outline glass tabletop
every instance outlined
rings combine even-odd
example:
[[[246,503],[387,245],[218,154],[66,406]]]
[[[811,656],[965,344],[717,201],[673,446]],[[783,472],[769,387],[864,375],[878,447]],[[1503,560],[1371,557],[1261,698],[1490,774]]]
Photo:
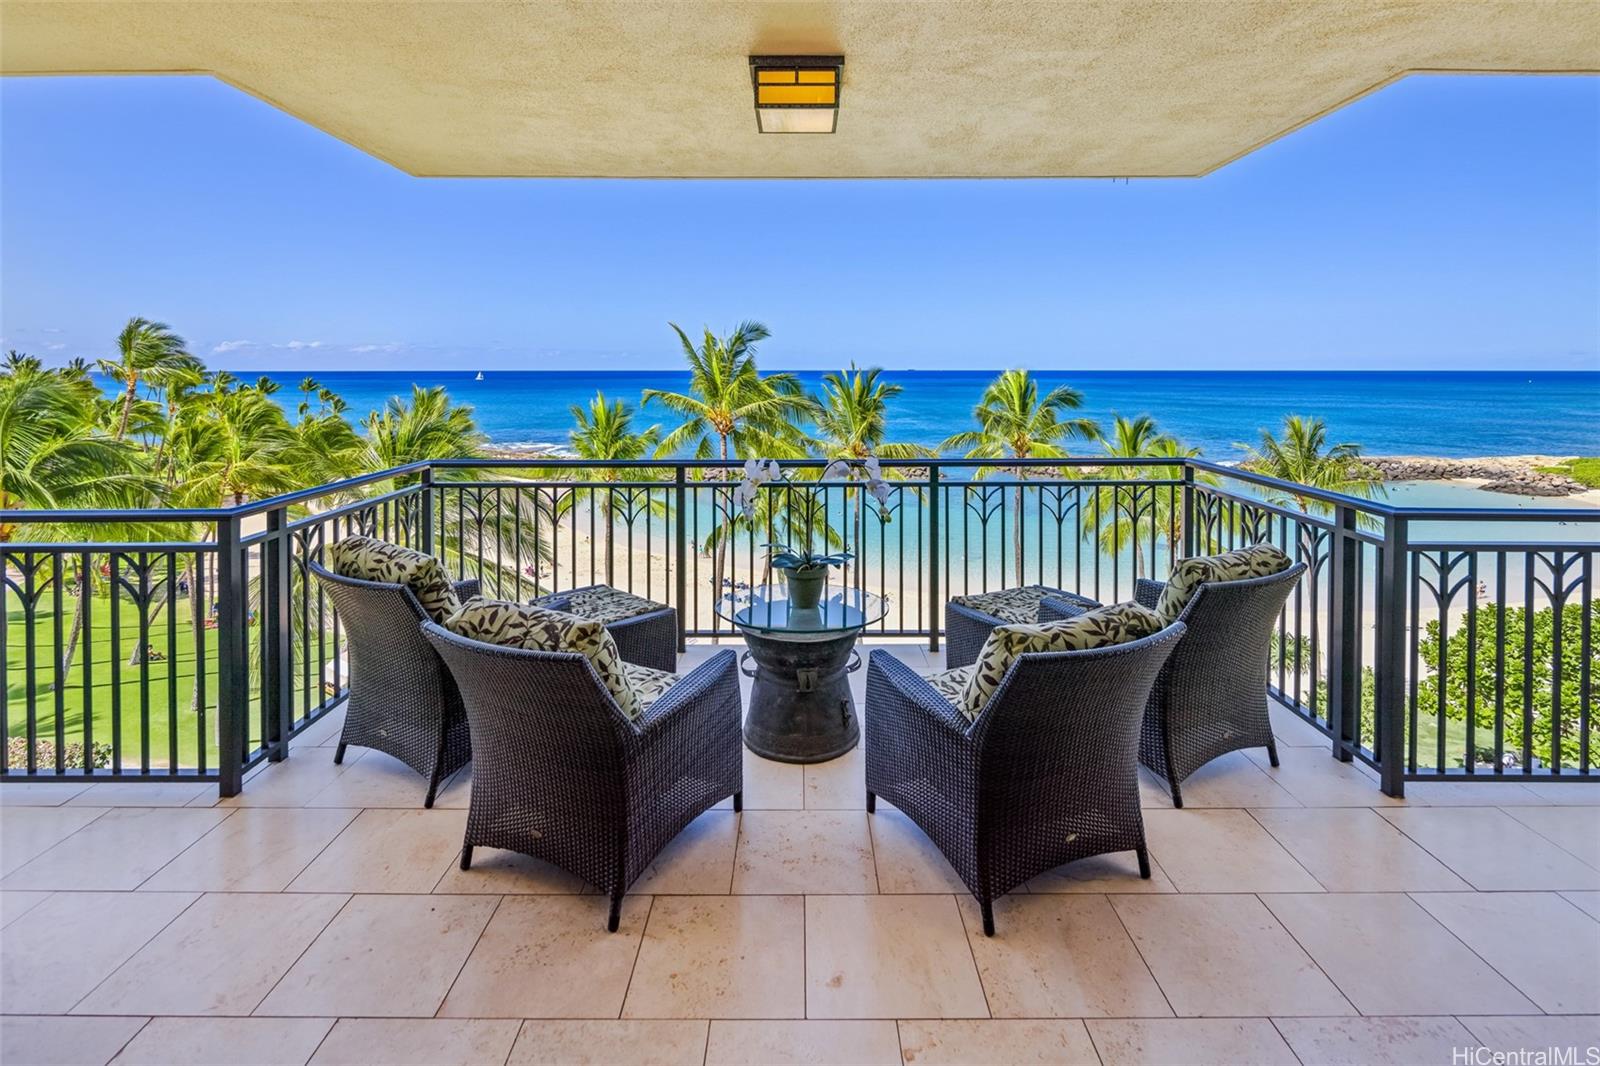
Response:
[[[884,597],[850,588],[828,587],[816,607],[798,608],[791,605],[785,584],[768,584],[725,595],[719,599],[715,609],[718,616],[742,629],[773,636],[841,634],[863,628],[882,619],[888,607]]]

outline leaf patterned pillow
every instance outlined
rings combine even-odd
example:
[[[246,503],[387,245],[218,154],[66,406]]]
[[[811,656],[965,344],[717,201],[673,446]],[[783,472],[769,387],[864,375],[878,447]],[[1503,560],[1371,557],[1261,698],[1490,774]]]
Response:
[[[667,606],[606,585],[593,585],[534,599],[538,605],[606,623],[621,621],[663,609]]]
[[[1033,625],[1008,625],[995,628],[988,636],[962,692],[959,707],[969,720],[975,720],[997,690],[1016,658],[1026,653],[1081,650],[1105,647],[1137,640],[1160,631],[1165,626],[1157,613],[1136,603],[1124,603],[1097,608],[1066,620]]]
[[[1157,602],[1156,611],[1168,623],[1177,619],[1203,583],[1237,580],[1278,573],[1292,565],[1291,560],[1280,548],[1268,543],[1258,544],[1213,556],[1200,556],[1183,559],[1177,563]]]
[[[952,597],[951,602],[963,607],[980,611],[1010,623],[1033,623],[1038,621],[1040,601],[1047,597],[1063,595],[1060,590],[1041,585],[1032,585]]]
[[[631,720],[638,719],[641,708],[613,639],[601,623],[533,605],[473,597],[441,623],[443,627],[460,636],[505,647],[544,651],[579,652],[587,658],[624,715]]]
[[[362,580],[407,585],[429,617],[438,623],[461,606],[442,564],[431,555],[366,536],[349,536],[331,545],[328,550],[329,567],[336,574]]]

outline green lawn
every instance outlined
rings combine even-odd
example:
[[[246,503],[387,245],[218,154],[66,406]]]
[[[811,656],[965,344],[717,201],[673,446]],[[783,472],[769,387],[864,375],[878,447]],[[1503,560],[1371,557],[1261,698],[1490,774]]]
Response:
[[[115,700],[120,700],[122,766],[138,768],[147,730],[150,766],[172,766],[172,741],[177,743],[177,766],[190,769],[199,765],[200,715],[192,708],[198,669],[190,606],[186,598],[176,603],[176,655],[168,644],[173,618],[164,608],[149,625],[148,643],[159,656],[143,666],[127,662],[139,641],[138,609],[127,599],[119,605],[119,646],[114,649],[109,597],[93,600],[89,641],[80,641],[60,696],[67,743],[84,741],[85,699],[85,663],[89,663],[92,737],[96,745],[114,743]],[[35,642],[33,679],[38,739],[54,742],[56,723],[54,600],[47,595],[38,606],[39,616],[32,627]],[[8,597],[6,643],[7,737],[26,737],[29,702],[26,639],[29,628],[22,608]],[[205,766],[217,766],[217,631],[204,631]],[[258,738],[259,685],[252,683],[251,740]],[[76,598],[63,598],[62,637],[69,635]],[[305,710],[302,676],[297,659],[294,696],[297,715]],[[316,648],[313,640],[312,703],[320,701],[321,666],[315,662]],[[252,682],[259,659],[254,629],[251,644]],[[148,726],[142,711],[147,692]],[[326,645],[331,656],[331,633]]]

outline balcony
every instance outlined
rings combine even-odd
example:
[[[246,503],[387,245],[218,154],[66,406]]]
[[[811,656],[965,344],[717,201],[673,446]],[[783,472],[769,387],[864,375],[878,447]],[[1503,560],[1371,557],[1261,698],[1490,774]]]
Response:
[[[974,900],[927,837],[887,803],[866,814],[863,751],[805,767],[744,755],[744,812],[707,811],[630,888],[618,934],[604,933],[605,896],[549,865],[489,849],[458,869],[472,768],[457,772],[426,811],[419,776],[381,753],[358,749],[334,766],[346,679],[342,629],[305,568],[329,542],[358,529],[425,548],[508,599],[605,580],[680,608],[683,669],[738,641],[710,608],[721,591],[762,580],[769,529],[740,529],[720,564],[704,549],[732,486],[713,465],[429,464],[229,510],[132,514],[5,513],[7,736],[23,739],[1,785],[0,1056],[7,1062],[366,1061],[977,1062],[1365,1061],[1450,1062],[1453,1048],[1591,1047],[1600,1035],[1600,794],[1593,765],[1594,516],[1403,509],[1301,489],[1210,464],[1030,464],[1022,477],[943,461],[902,465],[885,509],[866,506],[856,485],[820,484],[831,523],[858,552],[841,580],[889,597],[889,615],[862,639],[922,672],[943,666],[942,602],[948,595],[1037,581],[1113,602],[1184,554],[1268,539],[1312,568],[1285,608],[1265,677],[1281,766],[1256,749],[1223,757],[1189,779],[1178,811],[1157,779],[1139,771],[1154,876],[1145,882],[1125,854],[1062,866],[996,902],[999,936],[983,937]],[[55,653],[73,628],[82,573],[120,592],[89,597],[73,663]],[[1521,620],[1547,610],[1576,622],[1544,631]],[[851,677],[857,707],[870,718],[861,672]],[[74,540],[28,536],[71,522]]]

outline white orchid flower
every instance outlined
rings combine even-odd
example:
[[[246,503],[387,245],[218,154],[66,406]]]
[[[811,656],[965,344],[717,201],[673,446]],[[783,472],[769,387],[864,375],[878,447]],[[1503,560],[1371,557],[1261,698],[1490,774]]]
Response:
[[[848,480],[852,473],[852,468],[846,460],[837,459],[830,462],[825,468],[821,476],[822,481],[835,481],[843,479]]]
[[[743,467],[744,475],[746,481],[753,482],[760,481],[762,470],[761,460],[752,458],[746,460]]]
[[[780,480],[781,472],[779,465],[776,460],[768,460],[766,466],[766,476],[769,481],[776,481]]]
[[[886,505],[893,491],[891,487],[886,481],[876,480],[869,484],[869,491],[880,505]]]
[[[864,466],[868,477],[872,482],[881,481],[881,470],[879,461],[876,456],[868,455],[864,461]]]

